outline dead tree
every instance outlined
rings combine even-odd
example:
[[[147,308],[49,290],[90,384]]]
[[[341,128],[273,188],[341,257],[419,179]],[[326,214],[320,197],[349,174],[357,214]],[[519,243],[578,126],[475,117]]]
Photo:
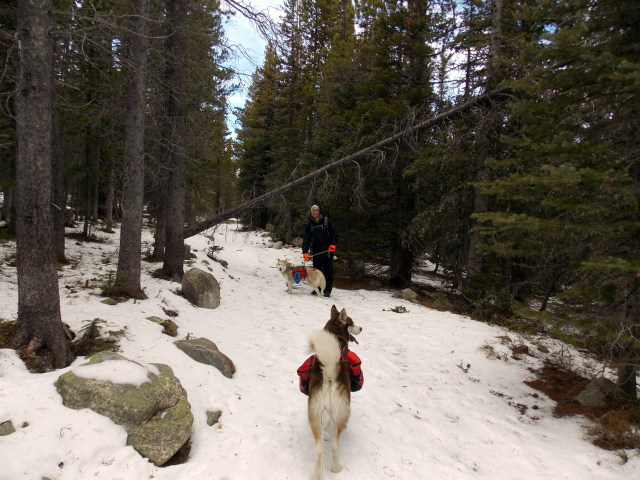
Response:
[[[288,191],[306,184],[321,176],[337,169],[355,160],[373,153],[396,142],[402,141],[413,133],[433,126],[440,122],[448,120],[459,115],[472,108],[478,107],[500,96],[504,96],[507,92],[507,88],[500,88],[488,92],[474,99],[424,121],[411,126],[396,134],[386,138],[372,145],[337,160],[294,181],[276,188],[264,194],[247,201],[235,207],[222,212],[207,220],[200,222],[185,230],[184,235],[185,239],[200,233],[246,211],[263,205],[269,202]]]

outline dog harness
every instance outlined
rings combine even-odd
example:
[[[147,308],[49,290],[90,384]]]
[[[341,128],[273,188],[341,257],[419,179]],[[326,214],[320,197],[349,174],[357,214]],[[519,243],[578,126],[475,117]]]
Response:
[[[362,387],[364,382],[364,378],[361,366],[361,360],[356,354],[345,347],[341,351],[341,363],[347,366],[350,379],[350,388],[351,392],[358,392]],[[317,355],[312,355],[296,370],[299,377],[299,388],[302,393],[309,396],[309,377],[317,361]]]
[[[296,284],[300,283],[300,281],[304,280],[306,277],[306,271],[304,266],[293,266],[289,268],[292,273],[293,279]]]

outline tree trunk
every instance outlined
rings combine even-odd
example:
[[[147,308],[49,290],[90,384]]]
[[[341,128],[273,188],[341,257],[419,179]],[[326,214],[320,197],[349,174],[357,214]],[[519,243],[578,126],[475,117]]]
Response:
[[[184,215],[185,193],[186,119],[186,60],[185,55],[187,19],[187,0],[169,0],[168,13],[172,28],[172,33],[169,38],[168,65],[168,74],[169,94],[167,115],[169,123],[169,169],[170,175],[167,194],[166,211],[166,247],[163,268],[163,272],[175,281],[181,281],[183,273],[184,243]]]
[[[113,163],[112,161],[108,171],[107,190],[106,207],[105,218],[105,231],[109,233],[113,233],[113,224],[114,222],[113,213],[115,201],[115,192],[114,177],[115,177]]]
[[[640,336],[640,327],[637,323],[631,327],[629,338],[620,359],[620,366],[618,369],[618,376],[617,383],[620,388],[630,396],[634,401],[638,401],[637,382],[638,365],[640,365],[640,350],[637,346],[637,340]]]
[[[93,159],[92,170],[93,174],[91,192],[91,219],[95,229],[97,228],[99,220],[99,212],[100,178],[100,172],[101,156],[105,154],[100,143],[97,148],[96,154]]]
[[[64,180],[64,153],[62,143],[62,133],[58,115],[55,108],[53,108],[53,140],[52,163],[52,194],[53,196],[52,209],[55,237],[55,242],[56,260],[60,263],[67,263],[65,252],[65,234],[66,196]]]
[[[489,181],[489,169],[487,161],[495,150],[497,139],[496,129],[499,121],[496,113],[492,110],[487,112],[487,116],[479,127],[478,135],[479,149],[477,160],[477,166],[476,183]],[[496,62],[499,55],[502,42],[503,0],[494,0],[492,19],[492,31],[487,68],[486,90],[491,91],[499,82],[499,76],[496,70]],[[480,233],[473,226],[473,220],[470,234],[467,267],[467,278],[469,279],[482,272],[483,264],[483,258],[478,248],[482,240]],[[482,186],[474,185],[474,213],[484,213],[488,211],[489,205],[489,200]]]
[[[53,28],[52,13],[52,0],[19,0],[18,5],[18,45],[20,60],[20,68],[17,91],[17,150],[16,167],[17,189],[17,248],[18,314],[17,331],[12,343],[17,346],[27,346],[28,354],[46,348],[51,352],[53,367],[62,368],[72,363],[73,355],[68,344],[61,318],[57,276],[55,268],[55,253],[51,210],[52,196],[52,175],[51,171],[52,149],[53,43],[49,35]]]
[[[117,273],[114,288],[134,298],[147,298],[141,287],[140,277],[141,273],[141,236],[143,220],[144,164],[145,103],[144,98],[146,61],[148,52],[147,27],[148,0],[132,0],[131,9],[133,24],[127,39],[129,58],[129,82],[128,87],[125,126],[125,165],[126,171],[122,201],[123,212]]]
[[[164,205],[160,204],[156,212],[156,224],[154,238],[154,242],[153,259],[157,261],[163,261],[166,248],[166,218]]]

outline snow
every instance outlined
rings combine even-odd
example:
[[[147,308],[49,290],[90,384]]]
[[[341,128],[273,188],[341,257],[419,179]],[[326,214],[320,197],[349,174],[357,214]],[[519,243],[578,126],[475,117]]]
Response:
[[[97,317],[104,320],[103,333],[122,331],[120,353],[132,361],[128,365],[91,367],[91,377],[140,384],[156,362],[169,365],[186,389],[194,417],[191,454],[185,464],[157,468],[126,444],[125,429],[91,410],[73,410],[65,407],[53,384],[62,373],[87,371],[86,358],[79,358],[68,368],[43,374],[30,374],[12,349],[0,349],[0,423],[11,420],[17,432],[0,438],[0,480],[85,480],[89,479],[130,480],[277,480],[309,478],[314,463],[313,440],[306,418],[307,397],[298,392],[297,368],[307,356],[307,335],[327,322],[332,304],[344,309],[363,330],[353,348],[363,362],[364,388],[352,396],[352,414],[339,448],[344,469],[338,474],[329,471],[330,454],[325,457],[326,480],[417,479],[602,480],[640,478],[640,457],[632,451],[625,452],[629,459],[593,446],[585,432],[586,419],[553,417],[554,402],[524,383],[542,363],[541,354],[513,359],[503,337],[526,341],[505,330],[450,313],[436,311],[395,297],[392,291],[334,290],[332,298],[313,297],[305,284],[296,285],[290,296],[275,264],[278,257],[301,263],[300,249],[269,249],[270,240],[258,233],[240,232],[233,223],[187,240],[197,257],[192,265],[211,272],[221,284],[222,304],[215,310],[196,308],[179,295],[180,285],[151,277],[150,273],[161,265],[143,262],[143,286],[149,299],[106,305],[97,294],[117,268],[117,235],[100,233],[105,243],[80,243],[67,239],[67,253],[74,263],[59,271],[62,318],[76,333]],[[230,380],[210,366],[195,362],[174,345],[174,340],[207,337],[235,362],[237,371]],[[0,317],[8,321],[17,317],[17,290],[15,267],[0,263]],[[168,318],[164,310],[179,312],[173,320],[180,328],[177,339],[162,333],[162,326],[146,319],[151,316]],[[215,254],[229,266],[208,259],[206,253],[213,244],[223,249]],[[223,411],[217,424],[207,425],[207,410]],[[12,254],[13,243],[0,243],[0,260]],[[145,231],[144,241],[151,243],[150,234]],[[406,313],[391,311],[404,306]]]
[[[135,362],[127,361],[108,360],[97,364],[89,365],[85,365],[72,369],[72,372],[79,377],[100,381],[105,381],[117,384],[129,384],[138,387],[144,383],[149,381],[148,375],[150,372],[156,375],[160,374],[159,370],[153,365],[141,365]]]

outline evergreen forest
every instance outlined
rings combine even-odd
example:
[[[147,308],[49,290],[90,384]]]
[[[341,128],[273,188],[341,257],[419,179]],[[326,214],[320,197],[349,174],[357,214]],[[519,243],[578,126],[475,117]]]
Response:
[[[631,0],[283,0],[281,18],[273,23],[258,6],[238,0],[7,0],[0,8],[0,92],[0,177],[3,235],[16,235],[21,248],[21,222],[43,222],[45,234],[23,233],[23,251],[52,251],[40,257],[17,254],[24,285],[44,263],[64,262],[64,223],[81,222],[86,236],[121,225],[119,269],[110,293],[141,298],[139,256],[143,211],[154,223],[156,239],[151,257],[163,262],[162,273],[174,281],[182,276],[183,243],[197,223],[234,211],[248,228],[268,228],[274,237],[290,244],[303,233],[310,205],[318,203],[340,232],[335,275],[356,280],[371,276],[391,288],[417,287],[411,280],[428,265],[446,287],[422,291],[430,299],[482,320],[508,323],[512,328],[555,335],[604,356],[618,372],[618,385],[636,400],[640,343],[640,2]],[[224,22],[237,15],[248,16],[268,41],[263,62],[247,82],[226,65],[239,50],[224,37]],[[16,343],[53,349],[57,367],[70,362],[54,321],[43,336],[34,302],[26,293],[19,301],[24,315]],[[238,124],[228,127],[229,98],[243,81],[249,84],[247,102],[235,112]]]

